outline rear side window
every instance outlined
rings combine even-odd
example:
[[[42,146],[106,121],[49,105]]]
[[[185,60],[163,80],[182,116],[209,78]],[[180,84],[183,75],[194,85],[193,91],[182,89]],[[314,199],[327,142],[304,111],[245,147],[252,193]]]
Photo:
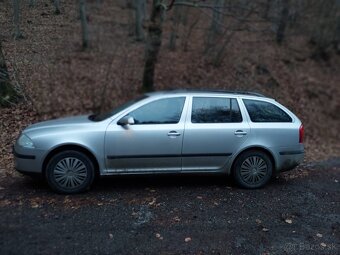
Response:
[[[157,100],[144,105],[128,114],[133,117],[135,121],[135,124],[174,124],[178,123],[181,117],[182,112],[185,101],[185,97],[178,97],[174,98],[169,98]]]
[[[271,103],[262,101],[255,100],[243,99],[243,100],[252,122],[292,122],[292,119],[288,114],[278,107]]]
[[[225,123],[238,122],[242,122],[242,116],[236,99],[225,98],[213,97],[194,97],[193,99],[191,121],[193,123]]]

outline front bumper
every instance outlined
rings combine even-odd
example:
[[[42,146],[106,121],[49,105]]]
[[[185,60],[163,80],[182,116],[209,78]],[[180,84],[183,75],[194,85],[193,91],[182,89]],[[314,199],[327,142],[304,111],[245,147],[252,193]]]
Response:
[[[44,151],[36,149],[25,148],[21,147],[16,144],[16,145],[13,146],[13,152],[14,158],[15,168],[18,172],[26,174],[42,173],[42,166]]]

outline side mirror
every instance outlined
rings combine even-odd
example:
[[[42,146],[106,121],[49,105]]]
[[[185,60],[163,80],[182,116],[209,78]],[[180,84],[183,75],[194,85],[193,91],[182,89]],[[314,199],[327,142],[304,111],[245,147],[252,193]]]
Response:
[[[130,116],[127,115],[125,116],[118,121],[117,124],[123,126],[127,125],[131,125],[135,124],[134,118]]]

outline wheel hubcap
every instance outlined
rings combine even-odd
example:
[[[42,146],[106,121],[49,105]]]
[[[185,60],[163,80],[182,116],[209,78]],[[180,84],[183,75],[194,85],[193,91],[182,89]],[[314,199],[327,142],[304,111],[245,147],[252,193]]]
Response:
[[[68,157],[59,161],[56,165],[53,172],[55,181],[62,187],[65,188],[75,188],[83,184],[85,181],[87,177],[87,169],[84,163],[80,160],[76,158],[72,157]]]
[[[243,181],[249,184],[257,184],[261,182],[265,177],[267,174],[267,169],[268,171],[267,163],[260,157],[256,156],[252,156],[245,159],[242,164],[240,174]]]

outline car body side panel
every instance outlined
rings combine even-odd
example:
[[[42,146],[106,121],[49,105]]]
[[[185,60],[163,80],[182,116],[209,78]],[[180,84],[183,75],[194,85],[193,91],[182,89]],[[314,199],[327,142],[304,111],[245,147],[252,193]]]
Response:
[[[293,122],[285,123],[257,123],[251,122],[249,115],[242,101],[240,103],[249,122],[251,130],[251,135],[243,145],[241,149],[233,157],[226,168],[228,173],[231,171],[232,163],[235,159],[242,151],[253,148],[261,148],[269,152],[273,158],[276,172],[288,170],[302,162],[304,154],[304,148],[303,144],[299,143],[299,129],[301,122],[297,117],[286,108],[273,100],[265,100],[261,99],[261,100],[270,102],[282,109],[292,117]]]
[[[23,168],[23,161],[19,167],[23,171],[31,165],[35,167],[30,167],[32,172],[42,172],[42,166],[45,159],[50,152],[59,147],[68,145],[79,146],[87,150],[94,155],[98,162],[100,172],[104,172],[105,167],[103,163],[104,161],[104,136],[105,132],[103,132],[107,123],[86,123],[82,124],[68,125],[48,128],[31,129],[24,133],[36,142],[34,144],[36,148],[34,150],[23,148],[17,145],[14,146],[14,150],[18,153],[25,154],[30,154],[30,150],[35,152],[36,158],[37,159],[29,161],[29,165]],[[20,159],[19,162],[24,160]]]

